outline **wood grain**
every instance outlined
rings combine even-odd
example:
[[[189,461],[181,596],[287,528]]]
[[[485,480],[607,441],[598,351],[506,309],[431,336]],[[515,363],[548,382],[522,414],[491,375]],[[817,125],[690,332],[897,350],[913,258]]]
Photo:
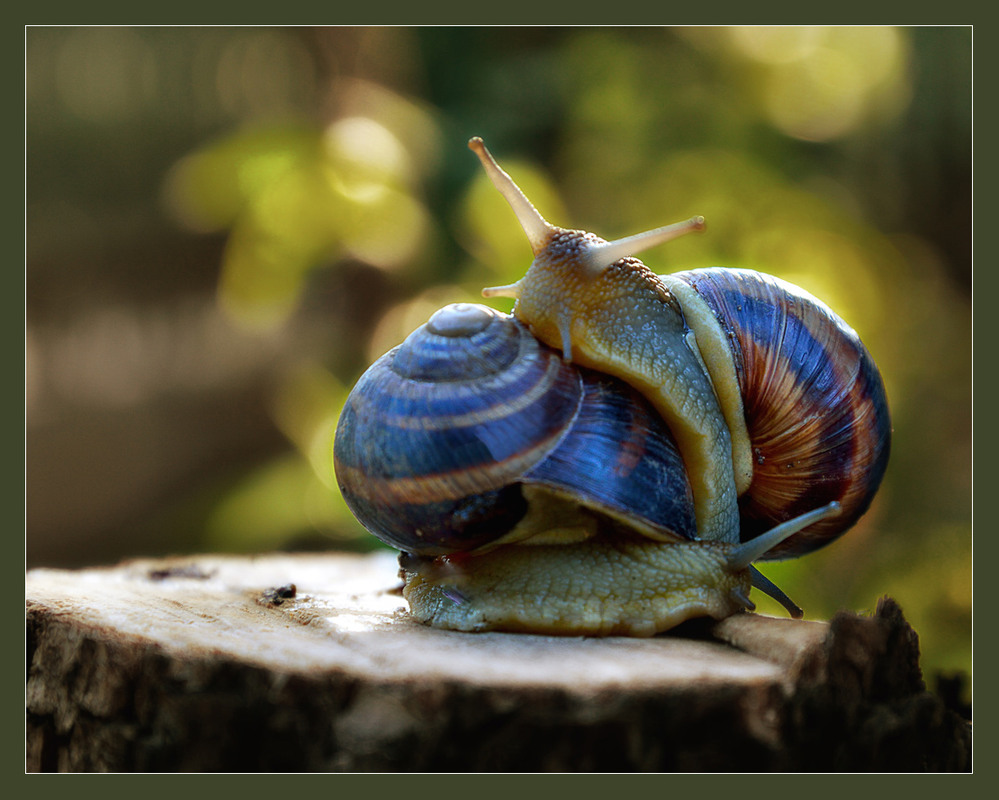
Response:
[[[364,556],[336,554],[195,557],[127,562],[113,567],[73,571],[34,569],[26,577],[28,642],[26,767],[31,771],[555,771],[964,770],[970,768],[970,727],[925,690],[918,666],[918,640],[893,601],[884,601],[871,618],[842,613],[826,624],[750,615],[687,624],[674,633],[647,639],[537,636],[501,633],[468,634],[430,629],[410,620],[398,590],[396,559],[382,553]]]

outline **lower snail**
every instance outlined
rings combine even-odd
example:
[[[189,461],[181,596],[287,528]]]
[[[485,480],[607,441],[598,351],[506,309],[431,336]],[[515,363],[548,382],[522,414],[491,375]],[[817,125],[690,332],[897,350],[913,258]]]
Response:
[[[842,535],[868,509],[887,466],[891,427],[883,383],[871,357],[854,331],[822,302],[782,280],[749,270],[713,268],[656,276],[632,254],[704,225],[700,218],[613,242],[548,224],[476,138],[469,144],[520,220],[536,256],[525,276],[514,285],[483,290],[483,294],[516,296],[512,316],[475,304],[448,305],[366,371],[348,397],[334,440],[334,467],[343,497],[363,526],[399,551],[404,595],[416,620],[441,628],[588,635],[654,635],[695,616],[723,617],[753,607],[749,589],[756,586],[799,618],[802,611],[751,563],[803,555]]]

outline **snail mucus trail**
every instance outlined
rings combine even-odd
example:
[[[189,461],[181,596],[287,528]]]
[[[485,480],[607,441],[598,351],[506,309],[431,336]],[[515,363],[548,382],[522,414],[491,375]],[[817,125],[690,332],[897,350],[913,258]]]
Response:
[[[601,635],[654,635],[696,615],[721,618],[753,606],[749,596],[752,585],[780,601],[794,617],[802,611],[751,564],[756,560],[804,554],[839,536],[868,508],[888,462],[890,424],[881,376],[855,333],[825,305],[791,284],[752,271],[715,268],[657,277],[633,254],[704,226],[701,217],[616,241],[549,225],[477,139],[469,144],[523,226],[535,257],[523,278],[509,286],[485,289],[483,295],[516,297],[512,316],[475,304],[448,305],[367,370],[349,396],[334,440],[334,468],[345,500],[367,530],[399,550],[405,596],[415,619],[440,628]]]

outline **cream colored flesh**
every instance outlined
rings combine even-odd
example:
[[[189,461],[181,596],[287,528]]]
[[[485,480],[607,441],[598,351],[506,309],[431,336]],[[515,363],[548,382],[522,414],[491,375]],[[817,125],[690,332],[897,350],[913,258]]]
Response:
[[[683,310],[687,324],[695,334],[696,344],[709,374],[730,433],[736,489],[739,496],[749,489],[753,474],[752,449],[744,411],[743,403],[730,347],[724,331],[707,304],[695,290],[687,284],[669,275],[659,275],[660,279],[678,301]]]
[[[731,572],[725,566],[726,545],[700,542],[668,544],[632,539],[621,541],[603,537],[574,544],[501,547],[483,555],[428,560],[404,567],[404,595],[416,620],[435,627],[465,631],[503,630],[546,634],[651,636],[700,615],[723,618],[746,607],[752,580],[747,569]]]
[[[533,334],[550,346],[561,350],[565,359],[620,378],[645,394],[670,426],[689,472],[699,538],[720,542],[738,542],[739,530],[736,483],[730,432],[696,345],[691,346],[683,326],[683,315],[662,284],[642,263],[629,258],[641,251],[705,226],[701,217],[610,242],[591,234],[551,226],[538,212],[508,174],[499,167],[478,136],[469,142],[496,188],[507,199],[525,231],[535,258],[524,277],[512,285],[484,289],[483,295],[517,297],[514,314],[531,328]]]
[[[626,269],[590,278],[570,269],[555,270],[536,259],[524,277],[514,314],[528,324],[539,339],[558,348],[564,337],[558,321],[568,319],[572,362],[618,377],[643,393],[669,425],[685,462],[693,494],[698,534],[703,540],[738,542],[739,522],[730,433],[700,355],[686,339],[683,317],[659,296],[642,273]],[[579,290],[564,290],[567,283],[577,282]]]
[[[520,487],[529,510],[516,526],[496,541],[477,550],[478,553],[510,544],[542,545],[575,543],[587,540],[597,535],[603,521],[619,525],[650,540],[662,542],[685,541],[673,531],[654,524],[641,517],[615,509],[545,485],[525,483]]]

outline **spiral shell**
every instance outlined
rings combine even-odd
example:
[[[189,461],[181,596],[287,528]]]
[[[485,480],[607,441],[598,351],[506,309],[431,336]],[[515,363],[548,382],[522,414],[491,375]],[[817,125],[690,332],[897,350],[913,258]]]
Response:
[[[617,380],[564,363],[558,353],[541,344],[514,318],[478,304],[453,304],[438,311],[399,346],[373,364],[349,394],[334,440],[334,466],[343,497],[360,522],[383,541],[405,552],[433,555],[477,550],[501,540],[529,520],[532,510],[529,487],[578,505],[604,519],[619,521],[649,537],[670,540],[696,537],[689,481],[669,430],[640,395]]]
[[[567,358],[623,379],[643,392],[671,425],[690,472],[700,536],[713,541],[748,542],[776,524],[836,501],[841,515],[819,521],[767,553],[767,559],[807,553],[841,535],[868,508],[887,465],[890,435],[889,409],[880,375],[856,333],[827,306],[799,288],[771,276],[748,270],[714,268],[656,276],[634,256],[639,252],[705,226],[701,216],[610,242],[589,233],[561,228],[545,220],[477,138],[469,143],[498,191],[508,200],[527,236],[535,257],[523,278],[511,285],[485,288],[484,295],[515,297],[514,314],[549,345],[560,345]],[[680,362],[685,350],[697,357]]]
[[[348,398],[334,440],[334,464],[343,497],[363,525],[399,550],[404,595],[416,620],[458,630],[522,630],[551,633],[652,635],[698,614],[720,618],[753,606],[748,590],[756,586],[800,618],[802,610],[753,566],[753,561],[802,555],[840,536],[867,510],[886,470],[891,432],[885,389],[871,357],[853,330],[822,302],[782,280],[753,271],[716,268],[656,276],[634,254],[705,226],[700,217],[613,241],[548,224],[479,141],[469,143],[522,224],[535,257],[524,276],[513,284],[483,289],[483,295],[514,297],[513,316],[471,303],[447,306],[366,371]]]
[[[687,283],[704,299],[724,332],[734,365],[750,440],[753,473],[749,488],[740,497],[740,539],[746,542],[779,523],[834,500],[840,502],[841,515],[811,525],[769,552],[765,559],[787,558],[810,552],[842,535],[868,508],[884,475],[889,455],[891,426],[884,386],[879,371],[855,331],[821,301],[786,281],[751,270],[712,268],[673,273],[669,278]]]

